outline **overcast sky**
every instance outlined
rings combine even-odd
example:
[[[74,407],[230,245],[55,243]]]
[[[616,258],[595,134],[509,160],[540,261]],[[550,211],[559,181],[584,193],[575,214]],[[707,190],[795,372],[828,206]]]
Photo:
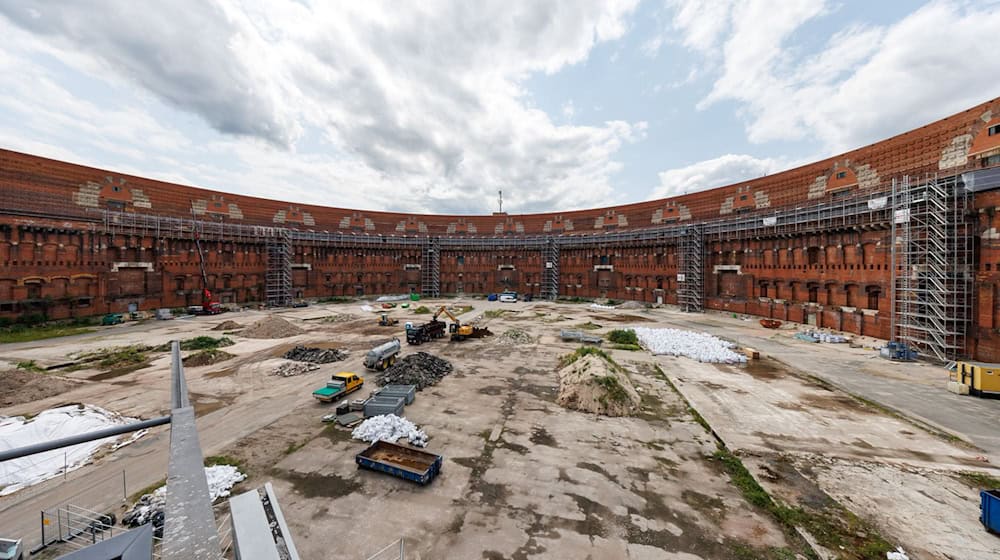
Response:
[[[621,0],[350,2],[271,0],[174,0],[167,2],[49,0],[38,3],[0,1],[0,147],[223,191],[342,207],[440,213],[485,213],[496,210],[496,190],[503,189],[507,212],[565,210],[640,201],[729,184],[839,153],[917,127],[1000,95],[1000,57],[996,56],[1000,11],[997,1],[964,2],[772,0]]]

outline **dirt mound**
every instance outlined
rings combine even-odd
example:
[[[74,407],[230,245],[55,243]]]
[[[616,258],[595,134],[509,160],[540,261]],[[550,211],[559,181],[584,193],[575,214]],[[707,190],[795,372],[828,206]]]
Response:
[[[242,329],[242,325],[231,320],[227,320],[212,328],[213,331],[228,331]]]
[[[520,345],[532,344],[536,342],[536,339],[524,330],[513,328],[514,329],[509,329],[497,338],[497,343],[501,345],[513,346]]]
[[[631,300],[624,303],[617,308],[622,309],[633,310],[636,309],[645,309],[648,304],[638,301]]]
[[[196,352],[182,359],[184,367],[197,367],[210,365],[231,359],[233,355],[221,350],[213,349],[209,349]]]
[[[639,408],[640,398],[626,374],[616,365],[597,355],[585,355],[558,371],[560,382],[557,403],[565,408],[609,416],[628,416],[634,414]]]
[[[284,354],[284,358],[289,360],[319,364],[328,363],[345,360],[348,356],[347,352],[339,349],[331,349],[311,348],[299,345]]]
[[[270,373],[273,375],[284,377],[296,376],[316,370],[320,368],[320,366],[316,364],[305,362],[285,362]]]
[[[17,370],[0,371],[0,407],[6,407],[39,400],[74,388],[76,384],[55,376],[41,373]]]
[[[435,384],[452,371],[453,367],[448,361],[423,352],[419,352],[404,357],[379,375],[376,383],[380,386],[391,384],[416,385],[418,390]]]
[[[246,338],[267,339],[285,338],[305,333],[305,331],[294,325],[282,318],[273,316],[269,316],[261,319],[247,327],[241,334]]]

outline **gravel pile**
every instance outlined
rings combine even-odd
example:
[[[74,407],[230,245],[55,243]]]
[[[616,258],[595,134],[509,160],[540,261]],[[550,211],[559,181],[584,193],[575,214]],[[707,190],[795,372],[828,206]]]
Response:
[[[426,447],[428,436],[424,431],[420,430],[410,421],[392,414],[386,414],[370,417],[352,431],[352,438],[372,443],[379,441],[386,441],[392,443],[404,438],[413,446]]]
[[[338,323],[349,322],[357,319],[357,316],[350,314],[343,313],[341,314],[337,314],[324,317],[320,320],[325,323]]]
[[[453,366],[447,361],[424,352],[418,352],[404,357],[380,374],[377,379],[377,385],[382,386],[390,384],[416,385],[418,391],[428,386],[434,385],[453,370]]]
[[[291,377],[314,371],[320,368],[318,364],[303,362],[286,362],[272,371],[272,375],[284,377]]]
[[[509,329],[497,338],[497,344],[504,345],[510,346],[532,344],[536,342],[536,339],[527,332],[523,330],[514,328],[515,329]]]
[[[231,320],[227,320],[212,328],[213,331],[230,331],[244,328],[240,324]]]
[[[307,362],[315,364],[322,364],[335,362],[345,360],[348,356],[347,352],[339,349],[330,349],[312,348],[298,345],[291,349],[282,356],[286,359],[301,362]]]
[[[243,337],[261,339],[269,339],[284,338],[301,334],[306,332],[280,317],[268,316],[252,324],[241,333]]]

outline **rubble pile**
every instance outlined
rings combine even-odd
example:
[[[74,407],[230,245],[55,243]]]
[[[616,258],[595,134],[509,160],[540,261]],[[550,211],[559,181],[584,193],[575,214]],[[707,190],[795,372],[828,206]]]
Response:
[[[685,356],[700,362],[733,364],[746,362],[747,357],[734,351],[735,344],[718,338],[709,334],[677,329],[636,327],[634,330],[639,339],[640,343],[655,355]]]
[[[295,376],[314,371],[321,367],[317,364],[306,362],[287,362],[277,367],[271,374],[276,376],[287,377]]]
[[[559,390],[557,400],[559,405],[569,409],[609,416],[631,416],[639,410],[641,399],[629,378],[622,369],[599,355],[584,355],[584,356],[559,370]]]
[[[137,502],[122,515],[122,524],[131,528],[138,527],[147,523],[153,523],[155,536],[162,536],[166,490],[166,486],[161,486],[150,493],[143,494]],[[208,484],[211,500],[215,501],[219,498],[229,496],[231,488],[236,484],[246,479],[246,475],[242,473],[234,466],[221,464],[205,467],[205,473]]]
[[[337,314],[328,316],[322,318],[321,321],[325,323],[338,323],[349,322],[357,319],[357,316],[350,314],[346,313]]]
[[[380,386],[391,384],[416,385],[418,391],[435,384],[445,376],[452,372],[453,368],[450,362],[424,352],[419,352],[411,354],[402,358],[379,375],[376,382]]]
[[[248,326],[241,334],[245,337],[259,339],[269,339],[284,338],[301,334],[305,332],[283,318],[272,316],[268,316]]]
[[[238,330],[244,328],[240,324],[234,321],[230,320],[226,320],[211,329],[214,331],[227,331]]]
[[[285,359],[301,362],[307,362],[315,364],[322,364],[335,362],[345,360],[348,356],[347,352],[339,349],[330,349],[312,348],[298,345],[293,348],[284,354]]]
[[[497,339],[497,343],[501,345],[513,346],[518,345],[532,344],[536,342],[536,339],[524,330],[513,328],[506,331],[500,336]]]
[[[379,441],[386,441],[392,443],[404,438],[413,446],[426,447],[428,437],[426,433],[408,420],[392,414],[384,414],[369,418],[353,430],[352,438],[372,443]]]

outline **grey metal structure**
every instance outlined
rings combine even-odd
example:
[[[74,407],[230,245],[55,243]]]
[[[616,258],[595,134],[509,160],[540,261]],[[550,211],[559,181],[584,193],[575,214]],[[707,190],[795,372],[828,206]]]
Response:
[[[269,307],[286,307],[291,304],[292,296],[291,262],[292,244],[290,229],[275,229],[273,234],[267,238],[266,302]]]
[[[252,490],[233,497],[229,500],[231,516],[234,551],[236,560],[299,560],[298,554],[271,484],[267,482],[262,488]]]
[[[678,268],[677,288],[678,302],[681,309],[687,312],[702,312],[704,305],[704,235],[702,226],[698,224],[693,224],[686,227],[680,239],[678,254],[680,262]]]
[[[440,296],[440,245],[437,238],[427,238],[426,243],[422,250],[421,277],[421,296],[426,297],[435,298]]]
[[[68,554],[61,556],[58,560],[148,560],[152,557],[153,549],[153,531],[150,523],[140,527],[124,532]]]
[[[966,336],[971,322],[974,266],[973,234],[969,216],[971,209],[971,197],[963,184],[955,177],[941,178],[931,175],[919,180],[904,177],[896,186],[892,231],[894,240],[893,333],[895,339],[912,345],[929,357],[945,362],[959,359],[966,355]]]
[[[172,344],[172,390],[171,431],[164,517],[164,532],[162,554],[163,560],[222,560],[220,544],[204,467],[204,460],[196,427],[194,408],[190,403],[181,360],[179,343],[175,340]]]
[[[554,301],[558,298],[560,281],[559,264],[560,256],[559,245],[554,238],[548,237],[543,250],[543,255],[542,262],[543,266],[542,275],[541,297],[545,299]]]

